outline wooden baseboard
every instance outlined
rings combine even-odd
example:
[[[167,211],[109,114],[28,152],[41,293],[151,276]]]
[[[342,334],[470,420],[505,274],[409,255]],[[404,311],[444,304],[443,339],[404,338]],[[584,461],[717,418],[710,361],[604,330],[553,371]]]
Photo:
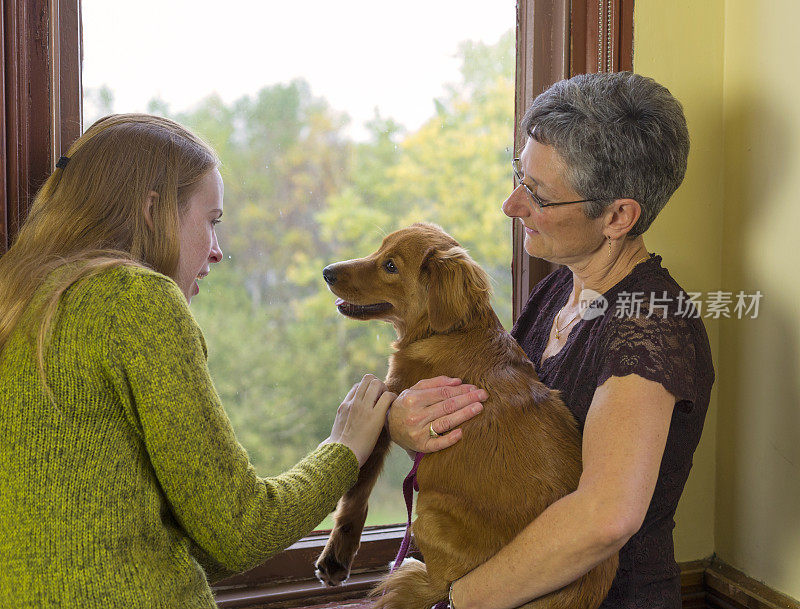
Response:
[[[705,573],[706,569],[710,561],[705,560],[680,563],[681,573],[681,583],[682,605],[683,609],[706,609]]]
[[[800,602],[780,593],[757,581],[728,565],[713,555],[710,559],[681,563],[681,578],[683,609],[800,609]]]

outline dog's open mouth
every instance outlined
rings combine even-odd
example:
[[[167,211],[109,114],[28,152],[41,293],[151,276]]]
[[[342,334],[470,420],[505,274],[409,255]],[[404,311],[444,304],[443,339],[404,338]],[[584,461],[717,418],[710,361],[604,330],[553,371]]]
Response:
[[[365,305],[358,305],[345,301],[341,298],[337,298],[335,303],[340,313],[346,316],[358,318],[370,317],[384,312],[392,308],[391,304],[387,302],[382,302]]]

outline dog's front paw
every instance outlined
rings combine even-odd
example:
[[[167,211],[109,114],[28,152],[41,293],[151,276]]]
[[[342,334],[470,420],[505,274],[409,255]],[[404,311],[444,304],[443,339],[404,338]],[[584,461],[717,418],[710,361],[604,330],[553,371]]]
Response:
[[[330,552],[327,547],[321,555],[315,564],[316,568],[315,573],[316,577],[324,584],[328,586],[337,586],[347,580],[350,574],[350,568],[352,559],[347,560],[345,565],[344,561],[337,558],[334,552]]]

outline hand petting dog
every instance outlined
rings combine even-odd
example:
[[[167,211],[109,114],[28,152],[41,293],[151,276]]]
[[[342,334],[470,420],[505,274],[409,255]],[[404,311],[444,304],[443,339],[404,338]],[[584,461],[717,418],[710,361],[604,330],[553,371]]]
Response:
[[[430,453],[450,447],[462,438],[460,425],[478,414],[483,410],[482,402],[488,399],[488,392],[469,384],[462,384],[460,379],[441,376],[435,378],[421,380],[412,387],[402,392],[395,400],[388,414],[389,431],[392,441],[408,451]]]
[[[388,409],[397,395],[387,390],[386,385],[375,376],[367,373],[359,383],[354,384],[338,408],[330,436],[320,444],[339,443],[348,446],[356,456],[360,467],[362,467],[374,449],[380,430],[384,426]]]

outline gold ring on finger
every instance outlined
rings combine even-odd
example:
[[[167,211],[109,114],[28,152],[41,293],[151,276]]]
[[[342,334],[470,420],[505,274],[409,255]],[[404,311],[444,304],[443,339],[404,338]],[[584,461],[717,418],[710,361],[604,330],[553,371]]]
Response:
[[[436,432],[433,428],[433,426],[432,421],[429,427],[429,437],[432,438],[436,438],[440,437],[440,434]]]

